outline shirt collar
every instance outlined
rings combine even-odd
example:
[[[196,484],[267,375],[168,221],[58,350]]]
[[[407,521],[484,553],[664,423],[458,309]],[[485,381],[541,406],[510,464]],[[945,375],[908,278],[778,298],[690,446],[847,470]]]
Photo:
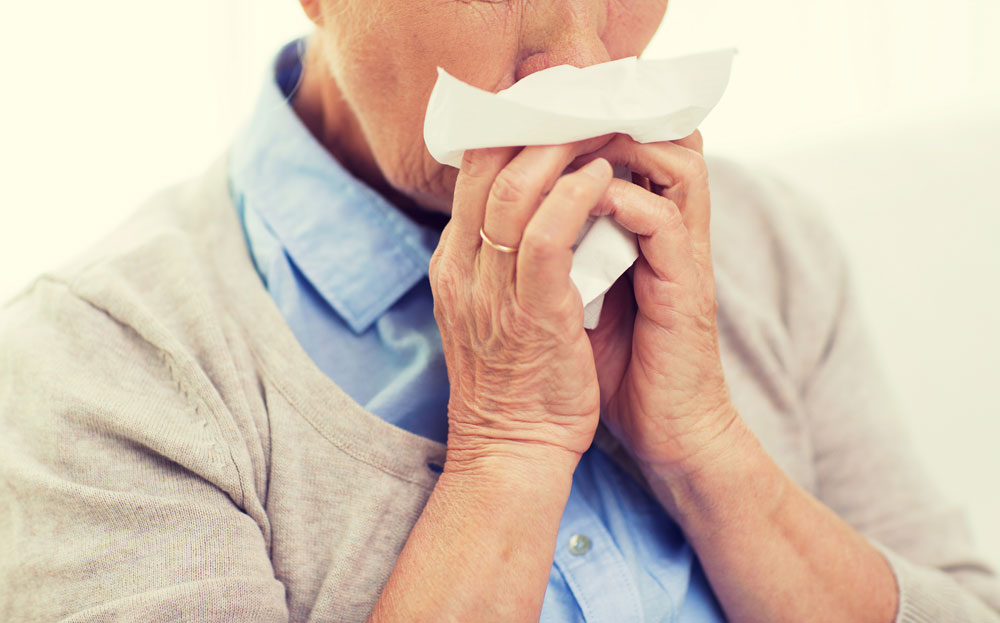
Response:
[[[280,242],[289,258],[307,280],[357,334],[363,332],[428,272],[429,261],[440,236],[437,230],[415,223],[369,186],[353,176],[315,139],[290,106],[302,71],[301,52],[305,40],[299,39],[285,45],[276,58],[272,74],[265,82],[253,115],[234,141],[230,164],[230,183],[236,203],[246,210],[255,210]]]

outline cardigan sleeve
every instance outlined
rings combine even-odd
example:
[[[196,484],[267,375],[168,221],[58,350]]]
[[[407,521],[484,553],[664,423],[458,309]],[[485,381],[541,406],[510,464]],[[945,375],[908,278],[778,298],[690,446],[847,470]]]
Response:
[[[65,284],[43,279],[0,311],[0,619],[7,621],[133,621],[198,623],[240,621],[275,623],[288,621],[283,585],[275,578],[262,525],[242,510],[247,492],[211,410],[178,372],[170,358],[126,325],[71,293]]]
[[[794,199],[785,204],[798,212],[784,216],[794,230],[784,232],[808,259],[794,270],[785,296],[791,341],[796,345],[799,369],[805,370],[799,384],[810,433],[818,498],[868,539],[886,558],[894,572],[900,593],[896,623],[928,623],[932,621],[1000,623],[1000,581],[973,544],[965,511],[937,488],[916,454],[867,327],[859,301],[853,268],[845,257],[843,244],[830,228],[815,199],[785,185],[782,190]]]

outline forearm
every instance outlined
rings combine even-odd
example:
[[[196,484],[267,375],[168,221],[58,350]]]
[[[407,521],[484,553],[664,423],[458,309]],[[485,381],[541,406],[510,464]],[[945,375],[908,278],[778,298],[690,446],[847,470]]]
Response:
[[[407,542],[370,618],[371,623],[445,621],[532,621],[537,623],[552,564],[559,524],[568,496],[578,456],[544,450],[526,449],[522,451],[455,457],[451,450],[443,472]]]
[[[689,477],[664,479],[648,473],[653,487],[681,526],[692,545],[729,620],[752,622],[793,622],[809,620],[890,623],[896,612],[898,591],[891,568],[883,556],[846,522],[792,481],[765,452],[753,434],[741,422],[727,434],[726,447]]]

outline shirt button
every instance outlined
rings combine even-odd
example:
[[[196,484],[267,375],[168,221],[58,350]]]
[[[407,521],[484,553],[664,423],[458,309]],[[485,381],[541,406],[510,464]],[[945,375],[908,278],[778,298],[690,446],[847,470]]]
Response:
[[[571,554],[579,556],[587,553],[590,549],[592,544],[591,539],[584,535],[580,534],[575,534],[570,537],[568,547]]]

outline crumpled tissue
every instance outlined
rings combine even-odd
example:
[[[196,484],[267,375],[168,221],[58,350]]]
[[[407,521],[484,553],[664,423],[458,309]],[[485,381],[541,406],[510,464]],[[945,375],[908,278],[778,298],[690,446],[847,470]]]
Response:
[[[729,48],[669,59],[641,59],[629,57],[581,68],[561,64],[538,71],[495,93],[469,85],[438,67],[438,77],[429,98],[424,125],[424,140],[431,155],[440,163],[459,168],[464,150],[488,147],[563,144],[614,132],[627,134],[640,143],[678,140],[691,134],[719,102],[727,85],[736,49]],[[624,229],[608,215],[590,219],[577,238],[570,277],[579,290],[584,306],[584,326],[589,329],[597,327],[605,293],[639,256],[636,235]],[[625,167],[615,166],[615,176],[631,181],[631,172]]]

